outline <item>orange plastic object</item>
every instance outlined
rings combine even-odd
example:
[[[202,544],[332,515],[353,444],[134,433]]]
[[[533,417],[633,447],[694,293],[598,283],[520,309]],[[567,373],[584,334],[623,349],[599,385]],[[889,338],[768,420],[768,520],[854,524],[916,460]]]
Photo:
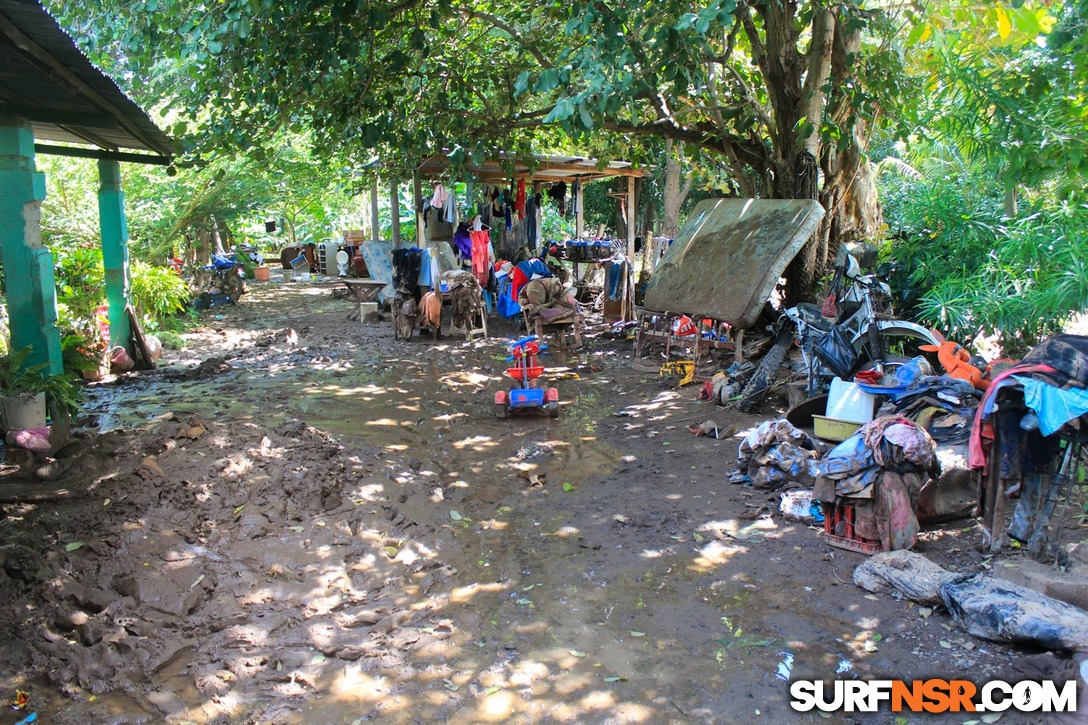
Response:
[[[524,369],[525,377],[526,380],[531,380],[537,378],[543,373],[544,369],[542,366],[531,366]],[[519,381],[523,381],[523,369],[519,367],[508,368],[506,372],[512,379]]]
[[[970,353],[958,343],[946,340],[938,346],[928,345],[921,345],[918,349],[929,352],[936,352],[939,361],[949,377],[965,380],[978,390],[986,390],[989,386],[990,382],[977,367],[969,364]]]

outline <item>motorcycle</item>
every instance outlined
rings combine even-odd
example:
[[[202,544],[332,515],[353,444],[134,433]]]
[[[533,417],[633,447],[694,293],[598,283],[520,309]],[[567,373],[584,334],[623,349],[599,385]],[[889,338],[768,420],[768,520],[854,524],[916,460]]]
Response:
[[[836,260],[831,294],[823,307],[809,303],[801,303],[782,312],[777,326],[775,342],[743,389],[737,408],[748,413],[769,389],[792,344],[796,342],[800,350],[806,379],[806,397],[810,398],[826,392],[833,377],[847,378],[860,368],[880,370],[900,365],[910,357],[897,354],[908,352],[922,344],[939,345],[941,339],[938,334],[916,323],[894,318],[891,307],[891,291],[885,280],[894,267],[885,264],[875,273],[864,274],[857,257],[842,248]]]
[[[203,309],[223,304],[235,304],[245,291],[243,276],[243,265],[237,260],[237,253],[212,254],[210,263],[197,270],[190,282],[195,308]]]

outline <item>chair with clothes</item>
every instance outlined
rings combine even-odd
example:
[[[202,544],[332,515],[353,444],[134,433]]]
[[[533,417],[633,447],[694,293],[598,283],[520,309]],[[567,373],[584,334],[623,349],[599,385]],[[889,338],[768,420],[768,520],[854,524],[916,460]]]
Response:
[[[557,349],[577,349],[583,346],[582,335],[583,329],[582,316],[579,306],[570,289],[556,277],[547,277],[527,281],[517,291],[518,300],[525,318],[527,330],[534,330],[538,338],[543,339],[550,334],[552,338],[552,346]]]
[[[483,300],[481,287],[474,275],[468,272],[462,271],[450,271],[443,274],[443,280],[447,288],[452,310],[452,328],[463,330],[468,341],[479,335],[487,339],[487,311]]]

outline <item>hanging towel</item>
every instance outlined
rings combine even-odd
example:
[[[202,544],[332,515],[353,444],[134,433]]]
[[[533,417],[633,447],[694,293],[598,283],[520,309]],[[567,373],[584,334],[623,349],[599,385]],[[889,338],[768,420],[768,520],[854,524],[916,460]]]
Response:
[[[431,206],[442,210],[446,205],[448,194],[445,188],[442,184],[436,184],[435,186],[433,195],[431,201]]]
[[[473,276],[480,282],[481,286],[486,286],[490,271],[490,263],[489,252],[491,242],[489,232],[485,230],[474,230],[469,232],[471,240],[471,267]]]

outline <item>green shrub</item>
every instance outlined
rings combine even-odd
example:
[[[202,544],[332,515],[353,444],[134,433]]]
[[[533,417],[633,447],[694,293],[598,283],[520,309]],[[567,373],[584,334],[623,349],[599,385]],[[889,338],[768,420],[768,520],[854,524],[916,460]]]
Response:
[[[186,344],[185,340],[177,333],[169,330],[161,329],[155,333],[163,345],[164,349],[171,350],[180,350],[185,348]]]
[[[187,309],[190,298],[190,292],[185,281],[170,268],[157,266],[134,260],[131,269],[133,303],[144,325],[150,330],[160,330],[169,318]]]
[[[1012,220],[1002,217],[1002,192],[987,174],[962,171],[915,180],[887,180],[884,190],[885,216],[892,230],[883,252],[899,262],[904,274],[898,282],[908,291],[899,308],[938,328],[947,337],[967,344],[979,334],[996,334],[1008,354],[1019,354],[1046,336],[1061,330],[1071,316],[1088,308],[1088,205],[1039,203],[1027,213]]]

